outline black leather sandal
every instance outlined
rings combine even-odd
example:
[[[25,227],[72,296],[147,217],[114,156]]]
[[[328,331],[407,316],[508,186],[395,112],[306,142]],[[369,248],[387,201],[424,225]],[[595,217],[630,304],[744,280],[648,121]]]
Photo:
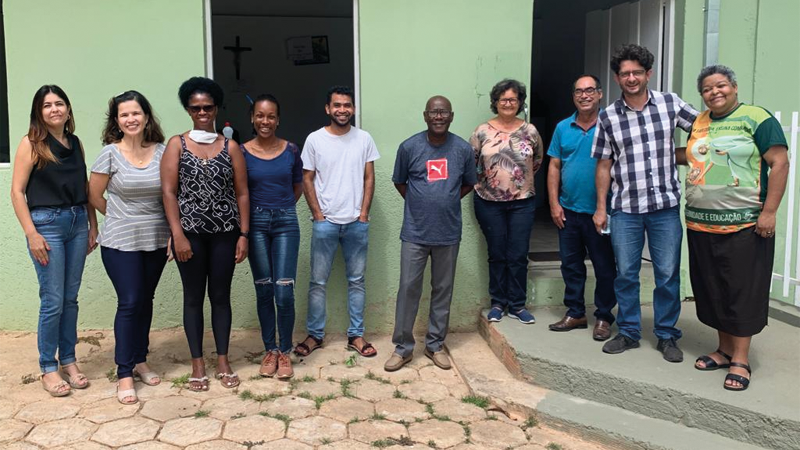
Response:
[[[736,374],[728,373],[725,378],[726,381],[731,380],[740,383],[741,387],[730,386],[726,382],[724,385],[724,389],[731,391],[743,391],[747,389],[750,383],[750,379],[745,377],[741,375]],[[749,377],[752,374],[750,366],[746,364],[734,362],[730,362],[730,367],[738,367],[747,370]]]
[[[353,336],[348,338],[348,343],[347,347],[349,350],[353,350],[360,354],[363,357],[373,357],[377,355],[377,350],[374,346],[361,336]],[[360,338],[363,340],[364,344],[359,348],[354,344],[355,340]],[[370,349],[374,351],[371,353],[366,352]]]
[[[309,355],[319,348],[323,347],[323,339],[318,339],[313,336],[308,335],[304,340],[295,347],[294,352],[297,356],[305,357]],[[313,347],[309,347],[305,342],[310,339],[313,340],[317,344]]]
[[[732,359],[732,357],[723,352],[719,349],[715,350],[717,351],[711,353],[716,353],[723,357],[729,361],[728,363],[720,364],[715,361],[708,355],[704,355],[697,358],[695,362],[695,369],[702,371],[711,371],[730,367],[730,362]],[[697,362],[702,362],[706,365],[702,368],[697,366]]]

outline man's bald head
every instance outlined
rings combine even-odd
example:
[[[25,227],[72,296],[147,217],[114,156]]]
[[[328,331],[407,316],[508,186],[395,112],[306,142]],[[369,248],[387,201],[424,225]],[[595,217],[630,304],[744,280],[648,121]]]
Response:
[[[435,95],[428,100],[426,104],[426,110],[432,110],[441,108],[442,109],[446,109],[452,111],[452,106],[450,101],[445,97],[441,95]],[[440,107],[433,107],[434,104],[438,104]]]

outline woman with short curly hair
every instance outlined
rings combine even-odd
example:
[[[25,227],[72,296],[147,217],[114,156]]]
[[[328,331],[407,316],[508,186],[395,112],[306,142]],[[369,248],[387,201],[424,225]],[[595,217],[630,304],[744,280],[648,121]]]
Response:
[[[494,86],[490,94],[490,108],[497,116],[476,128],[470,140],[477,161],[478,183],[475,187],[474,201],[476,216],[487,241],[489,268],[489,290],[491,309],[488,315],[488,321],[500,321],[507,309],[509,315],[527,324],[536,322],[533,316],[525,307],[527,296],[527,256],[531,229],[533,225],[535,205],[534,177],[541,164],[543,156],[543,146],[540,135],[533,125],[517,117],[525,109],[526,88],[521,82],[511,79],[504,79]]]

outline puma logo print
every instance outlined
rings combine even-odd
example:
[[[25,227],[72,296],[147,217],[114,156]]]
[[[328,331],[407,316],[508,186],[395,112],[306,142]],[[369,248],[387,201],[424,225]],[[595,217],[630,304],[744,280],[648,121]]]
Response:
[[[442,158],[444,159],[430,160],[426,161],[427,174],[427,178],[429,182],[435,181],[444,180],[448,179],[448,173],[447,158]]]

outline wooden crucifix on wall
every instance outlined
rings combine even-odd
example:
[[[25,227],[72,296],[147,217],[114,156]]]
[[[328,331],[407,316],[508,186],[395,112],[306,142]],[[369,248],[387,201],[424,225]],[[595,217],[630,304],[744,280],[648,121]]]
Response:
[[[241,53],[248,51],[252,51],[252,47],[242,47],[240,44],[240,36],[236,35],[236,46],[228,46],[222,47],[226,50],[233,52],[234,56],[234,62],[235,68],[236,80],[240,80],[241,58]]]

